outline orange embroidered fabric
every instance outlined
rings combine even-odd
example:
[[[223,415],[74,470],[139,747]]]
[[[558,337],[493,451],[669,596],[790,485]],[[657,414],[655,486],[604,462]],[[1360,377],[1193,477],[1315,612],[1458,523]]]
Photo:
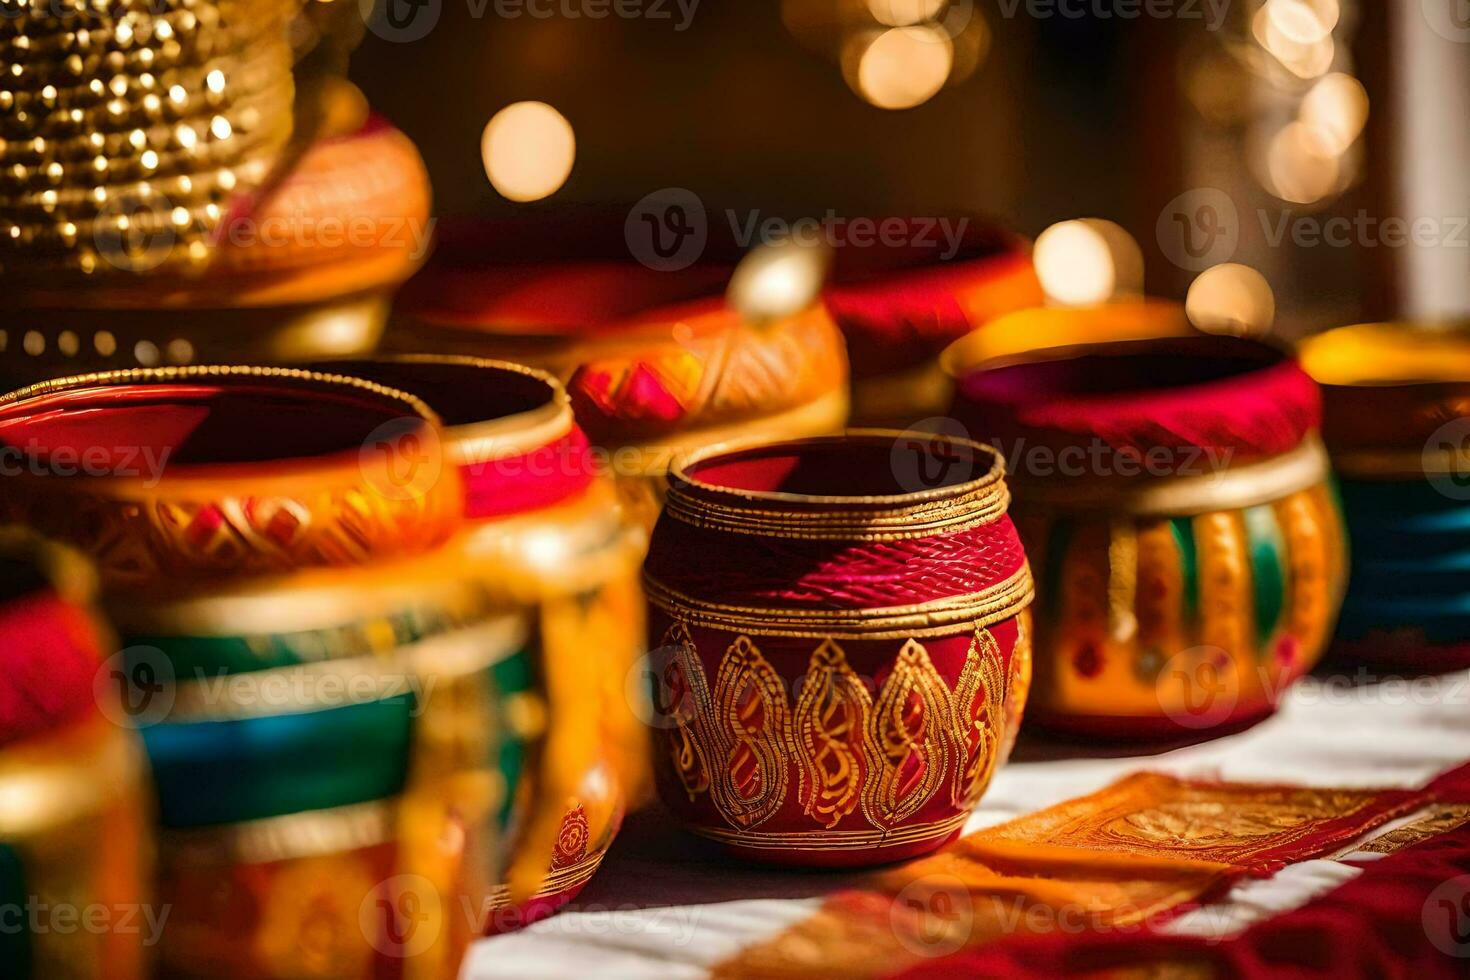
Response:
[[[978,947],[1003,935],[1154,926],[1222,894],[1241,877],[1268,874],[1285,863],[1320,856],[1423,803],[1423,792],[1307,788],[1184,780],[1146,772],[1131,776],[1101,791],[966,837],[940,852],[876,876],[863,888],[836,893],[809,919],[719,965],[712,973],[718,978],[781,978],[888,975],[933,957]]]

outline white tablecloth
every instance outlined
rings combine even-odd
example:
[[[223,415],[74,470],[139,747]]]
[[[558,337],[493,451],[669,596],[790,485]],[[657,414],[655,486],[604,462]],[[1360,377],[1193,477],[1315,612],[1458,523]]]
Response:
[[[1470,758],[1470,677],[1470,673],[1407,681],[1394,679],[1371,682],[1354,676],[1309,677],[1289,694],[1276,715],[1244,733],[1148,755],[1023,737],[1014,760],[998,774],[966,830],[973,831],[1098,789],[1131,772],[1152,769],[1189,777],[1347,787],[1412,787]],[[472,949],[461,975],[466,980],[584,977],[643,978],[701,978],[708,967],[804,918],[818,906],[822,895],[853,880],[852,876],[772,870],[725,860],[707,844],[682,833],[656,810],[631,817],[596,878],[568,910],[518,933],[481,941]],[[1357,871],[1334,860],[1298,864],[1269,880],[1242,884],[1224,904],[1196,911],[1171,924],[1172,930],[1202,934],[1226,934],[1273,913],[1293,908],[1349,879]]]

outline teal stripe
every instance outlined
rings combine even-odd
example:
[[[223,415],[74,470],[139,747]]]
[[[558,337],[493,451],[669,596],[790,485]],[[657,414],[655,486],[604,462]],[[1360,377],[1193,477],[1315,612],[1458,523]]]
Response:
[[[1287,585],[1284,558],[1284,541],[1274,507],[1269,504],[1244,509],[1244,518],[1251,563],[1255,610],[1256,636],[1258,651],[1262,656],[1267,653],[1266,644],[1276,631],[1285,607]]]
[[[0,843],[0,976],[19,979],[30,977],[33,969],[27,910],[27,889],[21,855],[11,846]]]
[[[1183,620],[1187,623],[1196,620],[1199,602],[1198,587],[1198,563],[1193,518],[1181,517],[1170,520],[1172,532],[1179,552],[1182,581]]]
[[[1060,615],[1062,598],[1061,579],[1066,557],[1072,541],[1074,530],[1072,522],[1064,519],[1059,519],[1051,523],[1045,547],[1046,561],[1044,573],[1044,592],[1042,596],[1049,622],[1058,622]]]

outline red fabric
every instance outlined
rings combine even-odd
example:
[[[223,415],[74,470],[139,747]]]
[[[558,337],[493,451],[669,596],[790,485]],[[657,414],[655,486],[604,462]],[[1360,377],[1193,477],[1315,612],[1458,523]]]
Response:
[[[598,474],[587,437],[579,428],[575,427],[564,436],[523,455],[462,466],[461,473],[465,486],[465,516],[472,520],[492,519],[536,510],[554,505],[585,491]]]
[[[677,582],[684,594],[731,604],[826,609],[868,609],[911,604],[975,593],[999,583],[1019,571],[1026,560],[1021,544],[1009,517],[976,528],[935,537],[871,542],[814,541],[769,537],[739,536],[740,548],[732,547],[729,532],[697,528],[676,520],[661,521],[655,528],[647,570],[658,581]],[[677,556],[700,555],[697,565]]]
[[[1123,930],[1008,939],[920,965],[897,975],[906,980],[923,980],[967,976],[1015,980],[1069,976],[1107,976],[1111,971],[1159,968],[1179,962],[1211,968],[1217,976],[1254,980],[1343,980],[1347,978],[1464,978],[1470,953],[1470,826],[1460,826],[1377,860],[1363,862],[1363,874],[1305,906],[1252,926],[1237,937],[1214,943],[1196,938]],[[1425,798],[1449,802],[1470,802],[1470,765],[1445,774],[1430,785]]]
[[[49,592],[39,592],[0,604],[0,708],[0,746],[62,726],[90,712],[95,707],[94,684],[102,658],[99,634],[88,614]]]
[[[1317,387],[1289,356],[1251,341],[1222,337],[1198,337],[1102,345],[1078,351],[1069,357],[998,366],[969,373],[959,384],[954,413],[975,437],[994,441],[1004,449],[1017,445],[1090,448],[1095,441],[1141,459],[1156,447],[1174,454],[1193,448],[1231,454],[1230,462],[1279,454],[1295,447],[1321,423],[1321,399]]]

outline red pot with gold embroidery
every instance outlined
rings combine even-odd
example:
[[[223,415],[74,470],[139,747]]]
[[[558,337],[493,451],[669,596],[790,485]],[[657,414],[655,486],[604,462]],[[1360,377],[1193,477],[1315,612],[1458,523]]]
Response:
[[[1011,344],[1022,332],[992,339],[983,329],[946,354],[959,383],[954,415],[969,432],[992,441],[1006,456],[1017,495],[1016,521],[1037,573],[1037,669],[1031,716],[1049,727],[1073,733],[1128,738],[1174,737],[1239,727],[1269,714],[1287,688],[1319,659],[1341,605],[1345,571],[1343,528],[1320,437],[1320,392],[1289,353],[1257,341],[1195,333],[1171,304],[1137,303],[1088,310],[1044,311],[1026,317],[1033,350],[1018,352]]]
[[[1007,511],[1009,498],[999,454],[977,442],[856,429],[846,435],[713,449],[675,467],[644,573],[651,602],[657,773],[661,798],[688,828],[749,859],[808,866],[858,866],[897,860],[932,850],[956,837],[1008,750],[1029,686],[1029,566]]]

